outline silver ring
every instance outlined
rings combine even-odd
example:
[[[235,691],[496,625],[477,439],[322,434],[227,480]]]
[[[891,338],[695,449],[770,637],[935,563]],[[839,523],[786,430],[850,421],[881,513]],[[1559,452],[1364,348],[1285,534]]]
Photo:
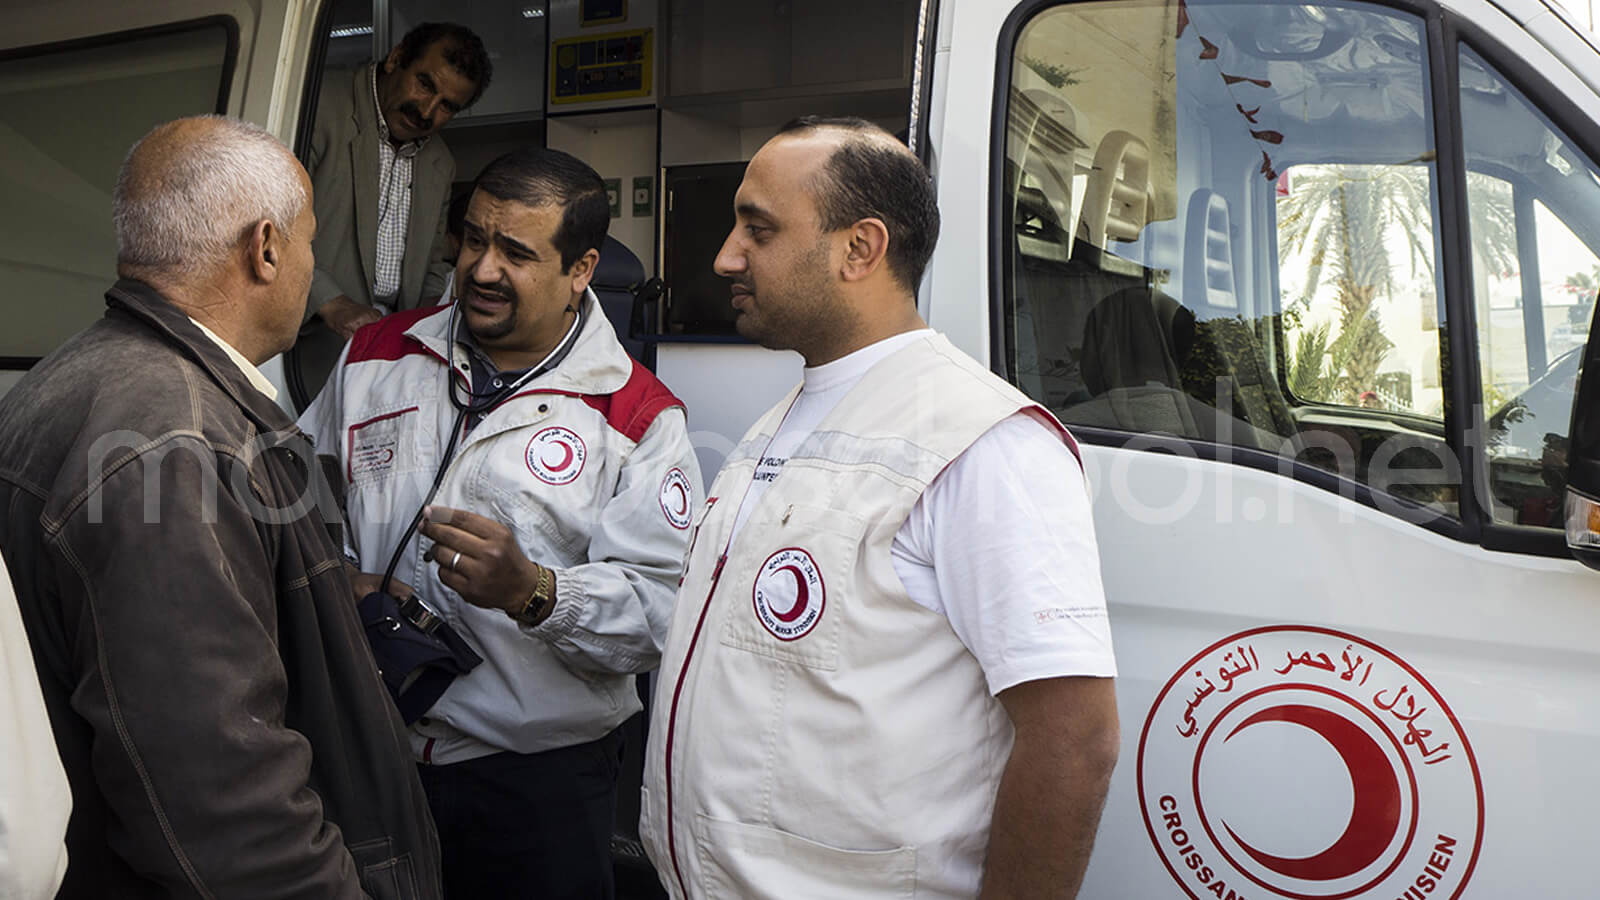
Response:
[[[450,570],[454,571],[462,555],[461,551],[456,551],[448,567]]]

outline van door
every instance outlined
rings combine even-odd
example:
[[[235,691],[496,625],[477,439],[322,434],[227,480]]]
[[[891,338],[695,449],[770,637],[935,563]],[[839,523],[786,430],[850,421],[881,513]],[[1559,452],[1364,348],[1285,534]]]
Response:
[[[1600,678],[1594,576],[1566,555],[1559,514],[1578,347],[1590,326],[1600,255],[1600,143],[1594,91],[1518,24],[1490,5],[1094,1],[1024,4],[990,32],[956,21],[948,39],[949,81],[935,125],[947,222],[988,209],[983,279],[995,301],[980,319],[948,289],[963,281],[947,236],[933,270],[932,321],[1059,415],[1084,443],[1119,661],[1124,747],[1083,896],[1309,898],[1585,895],[1588,881],[1565,864],[1587,833],[1579,797],[1600,796],[1600,731],[1583,711]],[[952,159],[970,155],[955,123],[980,101],[956,73],[1000,35],[985,206],[950,178]]]
[[[11,1],[0,5],[6,24],[0,46],[0,192],[8,201],[0,224],[0,278],[8,293],[7,327],[0,337],[0,392],[8,388],[39,358],[102,315],[104,291],[115,281],[116,244],[112,222],[112,194],[119,167],[130,146],[156,124],[186,115],[225,112],[263,124],[285,139],[283,93],[300,82],[278,68],[279,53],[304,46],[299,25],[314,4],[292,0],[195,0],[111,5],[78,0],[44,3]]]

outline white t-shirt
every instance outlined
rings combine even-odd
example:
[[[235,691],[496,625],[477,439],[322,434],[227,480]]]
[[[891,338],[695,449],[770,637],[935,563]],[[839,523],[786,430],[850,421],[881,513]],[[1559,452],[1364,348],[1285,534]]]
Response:
[[[892,565],[912,600],[944,616],[983,669],[992,694],[1027,681],[1066,676],[1113,677],[1116,673],[1087,489],[1080,465],[1053,429],[1031,412],[1021,412],[997,423],[932,481],[898,532],[892,546]],[[804,369],[802,388],[758,463],[753,480],[736,516],[735,535],[792,453],[872,366],[927,332],[920,330],[893,336],[824,365]]]

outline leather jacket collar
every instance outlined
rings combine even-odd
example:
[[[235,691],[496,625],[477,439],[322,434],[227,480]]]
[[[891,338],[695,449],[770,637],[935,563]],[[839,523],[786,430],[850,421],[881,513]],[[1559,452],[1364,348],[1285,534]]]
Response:
[[[119,279],[106,295],[109,316],[124,314],[146,325],[195,361],[241,408],[263,433],[295,428],[285,411],[254,388],[227,355],[199,330],[189,317],[148,284],[134,279]]]

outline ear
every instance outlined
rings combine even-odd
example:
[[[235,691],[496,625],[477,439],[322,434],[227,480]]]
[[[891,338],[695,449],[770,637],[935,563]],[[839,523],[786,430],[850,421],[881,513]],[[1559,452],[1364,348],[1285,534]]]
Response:
[[[279,271],[278,264],[282,246],[282,232],[269,220],[264,219],[254,223],[246,237],[246,267],[249,275],[253,281],[263,284],[269,284],[275,281]]]
[[[397,44],[391,51],[382,64],[381,69],[384,74],[391,74],[397,69],[401,54],[401,49]]]
[[[847,234],[848,242],[840,276],[847,282],[864,281],[884,266],[889,240],[887,228],[882,220],[874,217],[860,220],[851,226]]]
[[[571,279],[571,290],[574,295],[581,294],[590,284],[597,268],[599,254],[597,249],[590,249],[584,255],[574,262],[569,271]]]

